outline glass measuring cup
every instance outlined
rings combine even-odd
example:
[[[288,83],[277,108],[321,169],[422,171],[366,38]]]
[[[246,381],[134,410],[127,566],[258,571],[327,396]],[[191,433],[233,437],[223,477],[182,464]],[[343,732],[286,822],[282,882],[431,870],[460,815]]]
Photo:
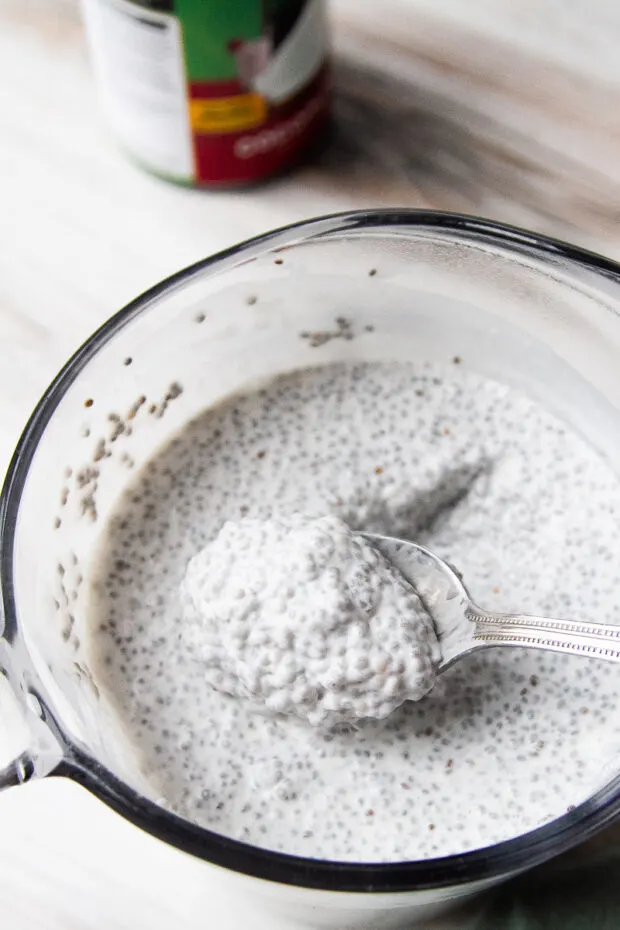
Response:
[[[488,849],[440,859],[383,865],[306,860],[248,846],[186,822],[165,809],[146,778],[90,668],[86,623],[89,572],[100,531],[122,488],[144,461],[192,416],[227,395],[286,370],[344,359],[442,359],[458,351],[478,370],[524,387],[574,426],[612,462],[618,455],[620,383],[617,361],[620,342],[620,269],[611,262],[547,239],[465,217],[413,212],[353,213],[304,223],[249,242],[176,275],[123,309],[80,349],[52,384],[28,424],[7,475],[0,514],[0,575],[3,603],[0,663],[6,679],[1,698],[14,704],[26,740],[0,777],[1,787],[52,773],[75,779],[129,819],[174,847],[221,868],[301,923],[318,926],[397,926],[451,906],[482,888],[567,849],[613,819],[620,808],[617,772],[587,803],[545,827]]]

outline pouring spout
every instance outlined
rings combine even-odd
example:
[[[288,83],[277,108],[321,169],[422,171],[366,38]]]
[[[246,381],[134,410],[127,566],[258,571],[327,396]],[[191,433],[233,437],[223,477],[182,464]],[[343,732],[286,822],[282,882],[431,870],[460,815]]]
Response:
[[[27,782],[35,773],[35,766],[32,757],[28,751],[24,751],[6,767],[0,770],[0,790]]]
[[[0,790],[27,782],[32,778],[48,775],[56,769],[64,755],[61,744],[46,722],[44,705],[34,686],[28,683],[26,671],[27,665],[22,660],[23,645],[18,638],[11,643],[0,635]]]

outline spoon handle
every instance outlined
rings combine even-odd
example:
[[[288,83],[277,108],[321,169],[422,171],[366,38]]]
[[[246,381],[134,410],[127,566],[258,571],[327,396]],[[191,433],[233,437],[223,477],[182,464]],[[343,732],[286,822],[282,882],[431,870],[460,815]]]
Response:
[[[560,620],[527,615],[491,613],[470,604],[466,611],[467,618],[475,623],[474,640],[488,645],[530,647],[562,653],[577,654],[620,663],[620,626],[602,623]]]

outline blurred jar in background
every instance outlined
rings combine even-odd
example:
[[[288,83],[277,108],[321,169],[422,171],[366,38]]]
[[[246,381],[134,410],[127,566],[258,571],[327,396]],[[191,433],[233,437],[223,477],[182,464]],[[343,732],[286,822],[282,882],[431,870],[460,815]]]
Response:
[[[327,63],[328,44],[325,0],[82,0],[95,77],[103,110],[119,145],[146,169],[179,183],[212,186],[252,183],[293,165],[325,126],[329,103]]]

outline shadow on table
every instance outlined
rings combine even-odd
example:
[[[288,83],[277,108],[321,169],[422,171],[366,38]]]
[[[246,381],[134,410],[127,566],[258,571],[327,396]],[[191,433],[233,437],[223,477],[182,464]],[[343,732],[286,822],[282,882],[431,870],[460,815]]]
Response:
[[[620,926],[620,824],[616,824],[590,842],[548,864],[523,875],[492,892],[485,898],[475,917],[458,930],[618,930]]]
[[[447,92],[439,92],[376,66],[339,55],[334,62],[334,123],[330,141],[311,164],[319,168],[322,180],[360,199],[385,205],[418,206],[483,213],[511,222],[542,222],[548,231],[573,227],[577,233],[616,230],[619,200],[609,191],[609,183],[567,154],[552,150],[530,133],[526,136],[451,98]]]

